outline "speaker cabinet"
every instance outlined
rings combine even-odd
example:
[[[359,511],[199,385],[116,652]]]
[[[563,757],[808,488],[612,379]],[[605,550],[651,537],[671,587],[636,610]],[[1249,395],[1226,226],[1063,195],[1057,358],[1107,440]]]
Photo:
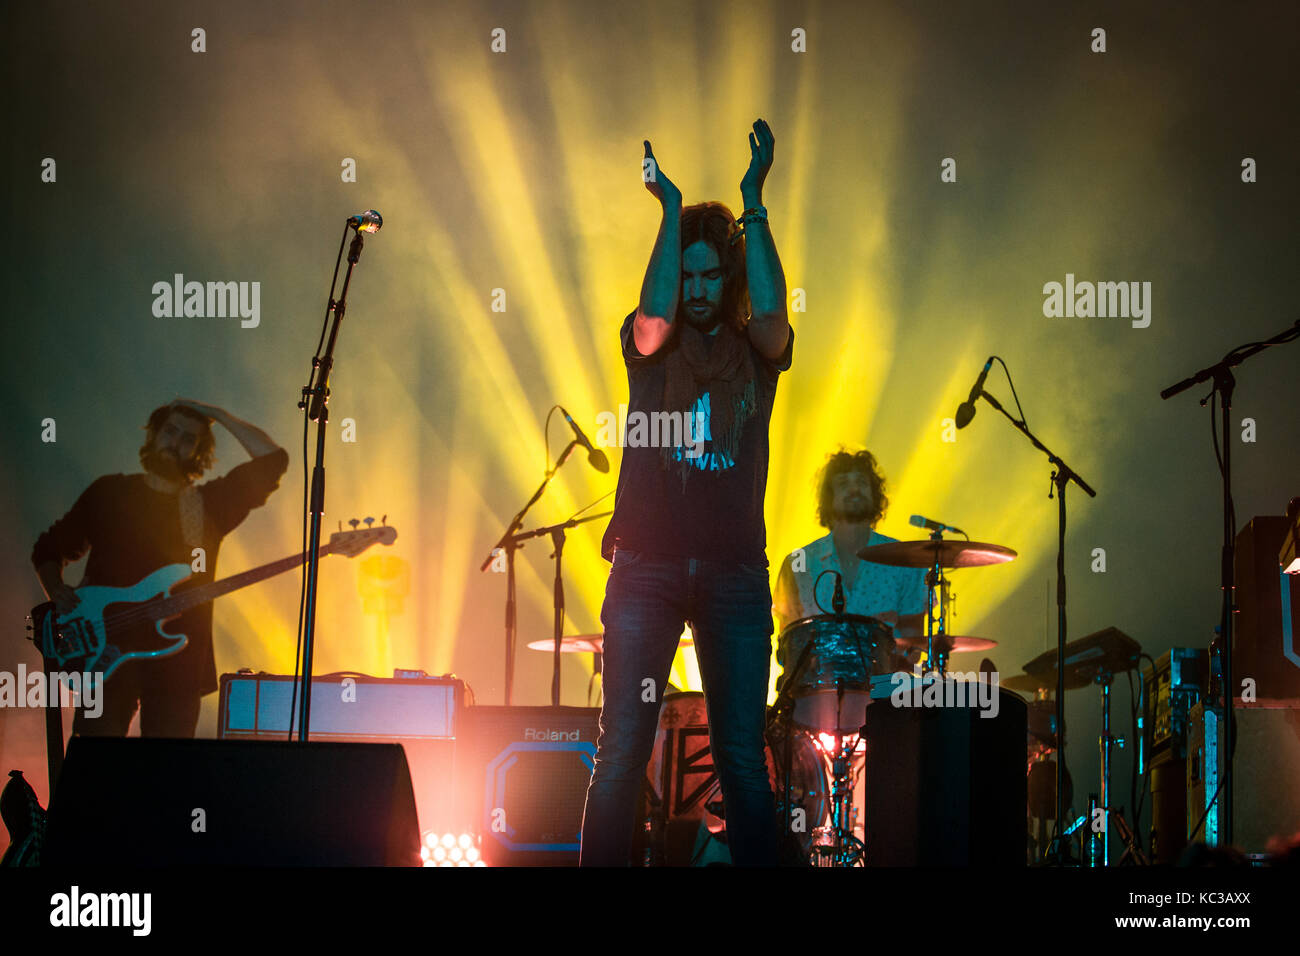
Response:
[[[1000,688],[997,716],[981,717],[978,707],[899,707],[885,699],[875,701],[866,711],[865,824],[866,859],[869,866],[1023,866],[1025,862],[1027,783],[1026,771],[1027,705],[1021,697]]]
[[[401,746],[386,744],[330,743],[286,743],[148,738],[72,738],[48,816],[46,865],[170,866],[179,864],[349,866],[418,865],[420,840],[410,777]]]
[[[1300,700],[1262,700],[1247,702],[1235,700],[1233,714],[1237,729],[1236,749],[1233,758],[1233,809],[1232,844],[1247,854],[1263,854],[1271,838],[1286,838],[1300,831],[1300,760]],[[1226,844],[1222,796],[1213,799],[1222,779],[1228,741],[1220,709],[1197,704],[1191,715],[1186,793],[1188,830],[1205,818],[1195,839],[1213,845]]]

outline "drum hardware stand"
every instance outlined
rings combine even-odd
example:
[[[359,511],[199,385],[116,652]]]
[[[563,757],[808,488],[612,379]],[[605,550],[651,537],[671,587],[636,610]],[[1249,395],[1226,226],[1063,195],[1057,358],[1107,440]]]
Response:
[[[936,543],[934,551],[934,562],[927,571],[926,578],[927,589],[926,658],[922,671],[923,677],[932,671],[941,679],[946,669],[947,653],[942,648],[947,629],[946,614],[946,597],[948,585],[940,559],[943,534],[941,530],[933,530],[929,538]],[[940,650],[936,656],[935,637],[939,638]],[[935,612],[936,594],[938,607],[937,621]]]
[[[1101,867],[1109,866],[1110,845],[1109,818],[1113,812],[1110,803],[1111,753],[1112,745],[1122,750],[1126,743],[1126,737],[1112,735],[1110,731],[1111,697],[1111,682],[1114,674],[1108,670],[1099,673],[1093,680],[1101,686],[1102,722],[1102,732],[1098,739],[1100,755],[1101,778],[1100,807],[1106,815],[1102,835]]]
[[[648,779],[643,776],[643,797],[646,803],[646,816],[641,825],[643,841],[642,852],[642,865],[646,867],[656,867],[665,865],[666,853],[666,812],[663,801],[656,794]]]
[[[852,761],[861,734],[843,736],[836,730],[835,747],[832,757],[831,823],[829,827],[822,827],[813,842],[814,866],[831,867],[850,867],[865,864],[865,845],[853,834],[852,805],[853,784],[852,777]],[[838,682],[840,699],[843,694],[842,682]],[[837,725],[841,723],[837,707]]]
[[[1132,830],[1128,825],[1121,809],[1112,813],[1121,840],[1125,846],[1125,851],[1116,865],[1122,865],[1131,858],[1136,865],[1145,866],[1149,865],[1149,860],[1143,852]]]
[[[782,779],[783,789],[781,797],[782,831],[782,843],[791,839],[792,811],[791,801],[792,777],[792,736],[795,731],[793,720],[794,701],[792,692],[816,644],[816,638],[812,637],[804,646],[793,669],[783,680],[781,690],[768,712],[768,729],[772,730],[778,727],[782,727]]]

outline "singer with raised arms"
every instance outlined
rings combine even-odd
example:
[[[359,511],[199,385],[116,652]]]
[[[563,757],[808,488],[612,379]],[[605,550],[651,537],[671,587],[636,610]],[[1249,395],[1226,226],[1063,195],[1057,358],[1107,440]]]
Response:
[[[594,771],[588,788],[581,842],[581,865],[624,866],[629,862],[635,815],[673,657],[687,621],[692,628],[708,710],[712,756],[722,786],[729,847],[737,865],[774,865],[777,861],[777,824],[765,758],[764,725],[773,627],[763,511],[768,463],[769,424],[780,374],[792,365],[793,337],[786,311],[785,280],[762,201],[763,185],[773,160],[774,136],[761,118],[749,134],[750,160],[740,184],[744,211],[739,220],[719,201],[682,207],[682,194],[661,168],[647,140],[642,168],[644,185],[661,206],[662,216],[637,306],[622,322],[620,337],[629,383],[628,408],[653,422],[686,424],[648,444],[628,442],[620,466],[614,511],[601,550],[612,563],[601,616],[604,627],[604,699]]]

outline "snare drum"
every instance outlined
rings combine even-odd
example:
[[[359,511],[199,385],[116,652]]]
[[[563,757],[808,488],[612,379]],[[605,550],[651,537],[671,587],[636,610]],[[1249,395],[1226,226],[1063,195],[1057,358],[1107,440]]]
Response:
[[[871,676],[888,673],[894,646],[891,630],[879,619],[860,615],[823,615],[801,619],[792,623],[781,635],[778,642],[777,661],[786,671],[793,671],[805,647],[812,645],[803,669],[794,678],[794,724],[804,730],[843,735],[856,734],[864,721],[866,707],[870,704]]]

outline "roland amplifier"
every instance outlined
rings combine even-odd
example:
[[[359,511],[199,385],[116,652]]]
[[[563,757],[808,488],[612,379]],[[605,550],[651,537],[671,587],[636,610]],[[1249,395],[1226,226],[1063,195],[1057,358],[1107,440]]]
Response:
[[[474,803],[472,828],[481,836],[482,859],[490,866],[576,866],[579,858],[580,838],[586,792],[594,766],[600,708],[475,706],[465,711],[458,755],[467,797]]]

